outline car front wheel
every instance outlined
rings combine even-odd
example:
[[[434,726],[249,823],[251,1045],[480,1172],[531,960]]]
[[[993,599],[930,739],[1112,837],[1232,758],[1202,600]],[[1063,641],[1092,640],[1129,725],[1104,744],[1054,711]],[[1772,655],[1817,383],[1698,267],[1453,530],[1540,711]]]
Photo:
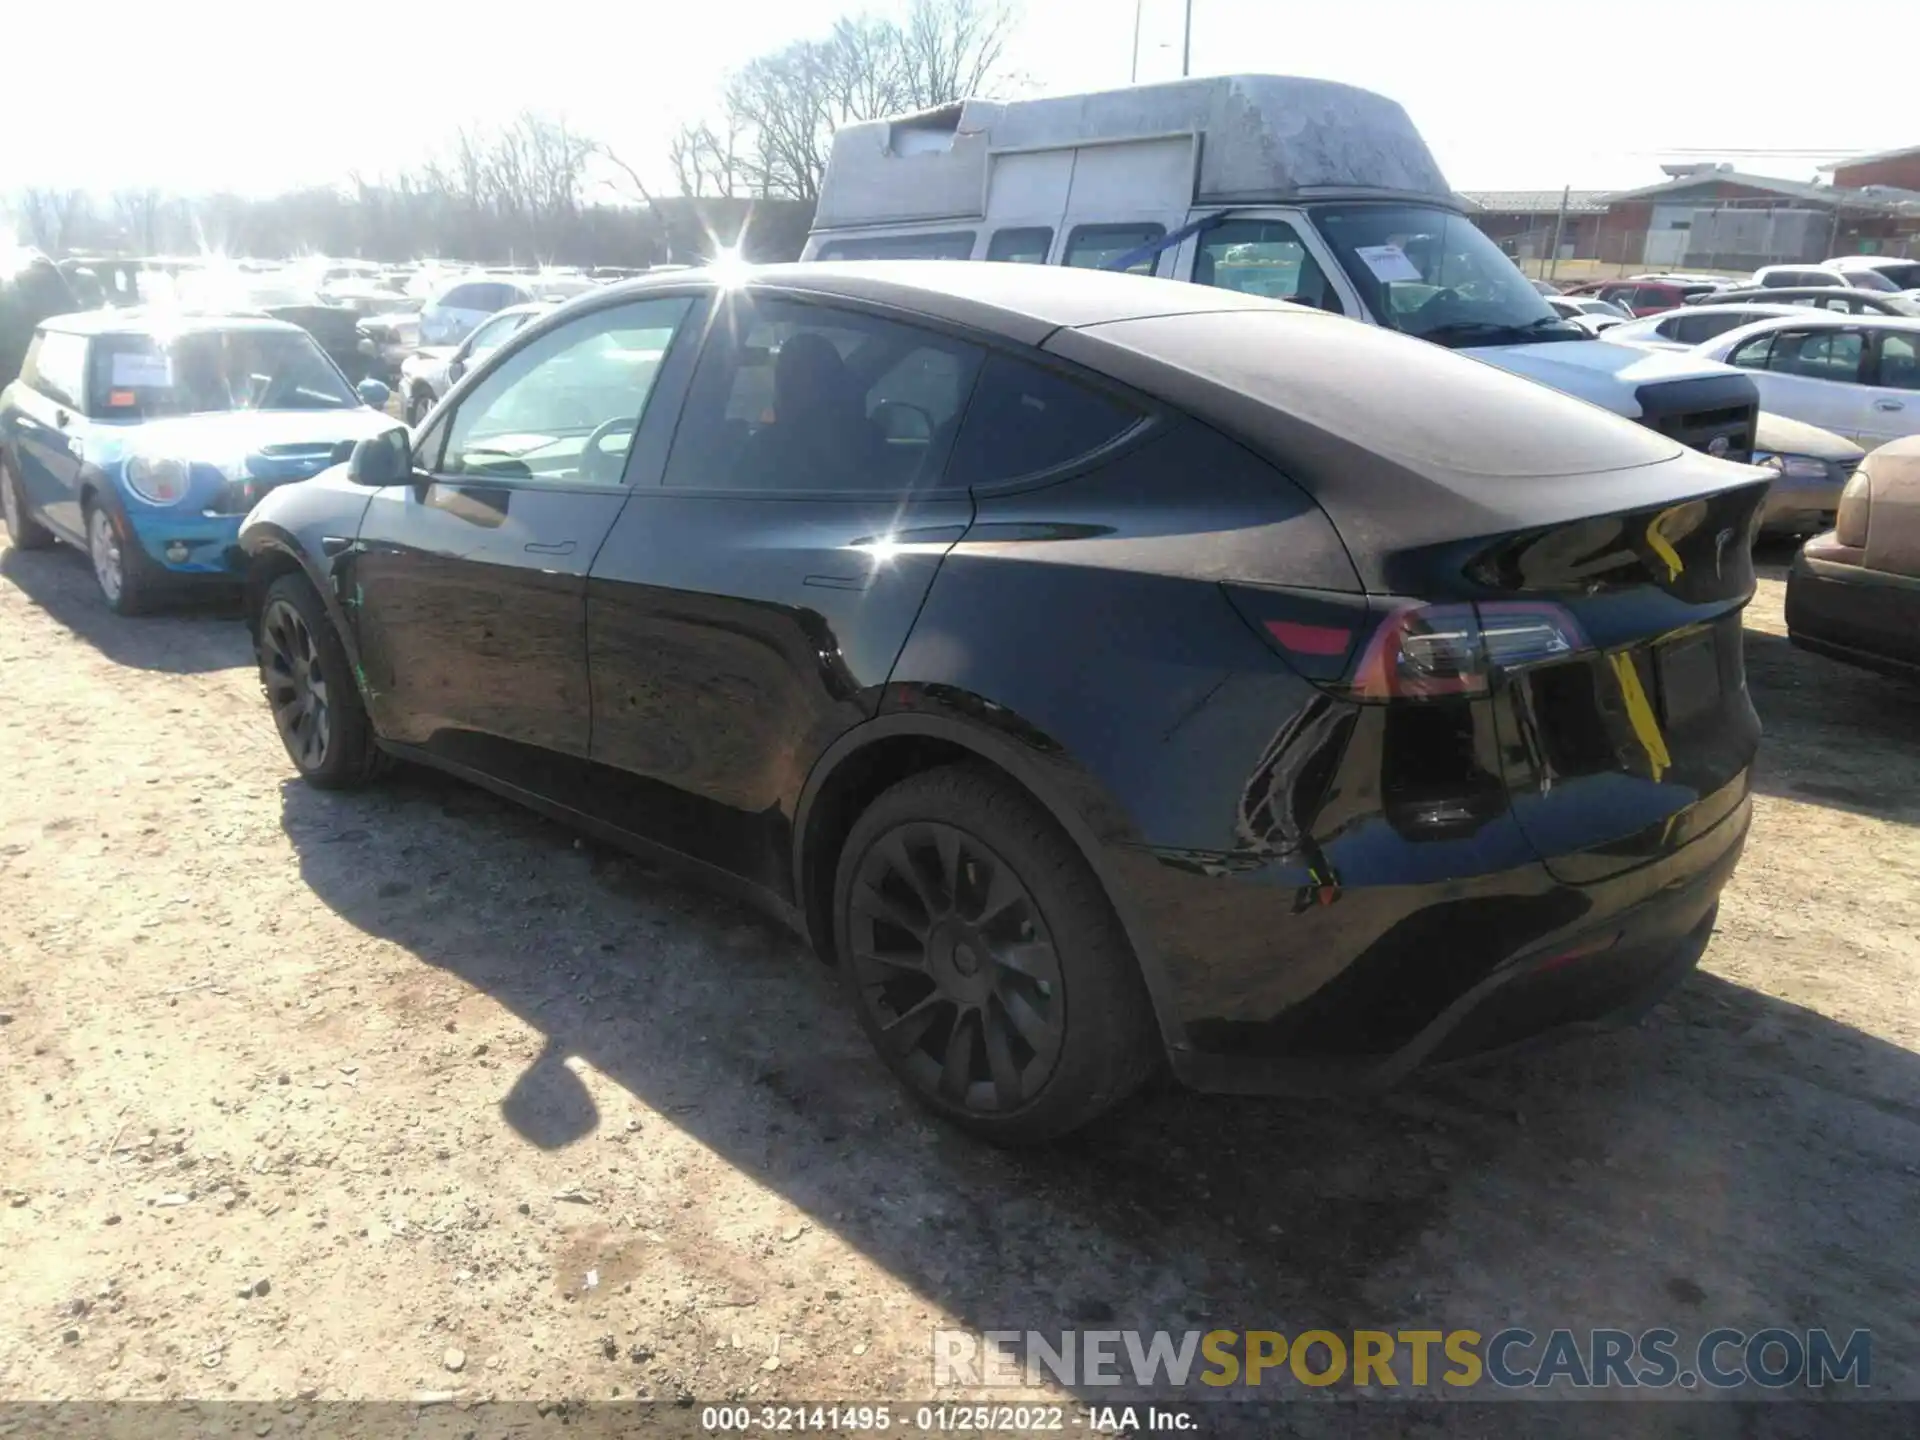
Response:
[[[153,607],[162,585],[155,563],[149,560],[136,538],[124,531],[105,504],[96,499],[87,506],[86,523],[89,557],[98,588],[111,611],[128,616],[144,614]]]
[[[379,773],[380,754],[344,648],[316,591],[302,574],[288,574],[274,581],[266,593],[260,617],[256,645],[263,688],[288,755],[305,780],[321,789],[345,789],[362,785]]]
[[[840,857],[836,884],[835,927],[838,965],[863,1027],[893,1073],[920,1102],[984,1138],[1011,1145],[1046,1141],[1086,1124],[1134,1092],[1162,1058],[1150,1003],[1127,939],[1096,876],[1046,812],[1010,782],[986,768],[953,765],[908,778],[881,795],[857,820]]]

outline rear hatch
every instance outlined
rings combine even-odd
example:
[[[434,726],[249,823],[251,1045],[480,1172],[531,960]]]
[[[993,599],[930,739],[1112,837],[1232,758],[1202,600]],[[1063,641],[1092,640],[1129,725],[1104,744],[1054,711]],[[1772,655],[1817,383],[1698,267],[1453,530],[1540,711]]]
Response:
[[[1507,791],[1517,821],[1556,878],[1589,883],[1661,857],[1711,829],[1744,800],[1761,729],[1744,681],[1741,610],[1753,591],[1751,540],[1767,489],[1762,480],[1698,498],[1565,524],[1493,544],[1469,566],[1469,575],[1489,591],[1549,605],[1569,617],[1572,643],[1564,655],[1503,668],[1491,690]],[[1490,616],[1503,611],[1497,600],[1480,606]]]
[[[1166,397],[1256,449],[1317,501],[1338,530],[1366,596],[1324,595],[1285,619],[1268,612],[1276,597],[1234,598],[1311,679],[1362,701],[1385,704],[1402,729],[1424,718],[1452,742],[1425,746],[1408,804],[1441,835],[1452,822],[1481,823],[1489,805],[1508,809],[1556,877],[1583,884],[1651,861],[1703,833],[1744,799],[1760,729],[1745,688],[1739,615],[1755,586],[1750,549],[1771,473],[1720,461],[1548,388],[1416,340],[1309,314],[1266,310],[1161,317],[1080,327],[1049,339],[1048,348]],[[1326,655],[1299,653],[1324,634]],[[1447,793],[1418,793],[1431,775]]]

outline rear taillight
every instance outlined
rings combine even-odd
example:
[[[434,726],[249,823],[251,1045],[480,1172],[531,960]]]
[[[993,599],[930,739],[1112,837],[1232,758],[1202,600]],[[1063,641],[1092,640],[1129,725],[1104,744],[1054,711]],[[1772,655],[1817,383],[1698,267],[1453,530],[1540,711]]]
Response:
[[[1493,674],[1557,660],[1590,648],[1577,620],[1561,606],[1546,602],[1491,602],[1404,606],[1390,613],[1374,632],[1344,689],[1353,698],[1365,700],[1421,699],[1486,693]]]

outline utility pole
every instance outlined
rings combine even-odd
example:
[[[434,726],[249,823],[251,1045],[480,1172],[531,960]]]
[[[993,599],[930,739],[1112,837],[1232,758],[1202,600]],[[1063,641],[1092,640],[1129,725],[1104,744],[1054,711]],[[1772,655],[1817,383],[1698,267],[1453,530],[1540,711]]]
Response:
[[[1563,231],[1570,200],[1570,185],[1563,188],[1563,194],[1553,232],[1548,269],[1546,277],[1550,282],[1557,271],[1558,254],[1561,244]]]
[[[1193,0],[1185,0],[1182,60],[1182,78],[1187,77],[1190,73],[1191,44],[1193,12]]]
[[[1130,75],[1130,83],[1138,83],[1138,65],[1140,37],[1144,0],[1136,0]]]

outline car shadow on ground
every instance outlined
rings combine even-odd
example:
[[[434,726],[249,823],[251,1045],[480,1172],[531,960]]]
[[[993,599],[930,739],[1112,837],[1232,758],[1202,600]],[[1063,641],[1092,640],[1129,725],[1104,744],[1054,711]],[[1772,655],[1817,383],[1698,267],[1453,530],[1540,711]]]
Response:
[[[113,614],[100,594],[86,555],[61,543],[45,551],[27,552],[10,546],[0,553],[0,578],[13,585],[62,626],[115,663],[158,672],[192,674],[254,664],[242,616],[238,587],[216,586],[182,592],[150,615],[129,618]]]
[[[1759,792],[1910,824],[1920,824],[1920,772],[1912,765],[1915,735],[1920,734],[1920,685],[1800,651],[1783,636],[1748,628],[1743,639],[1749,687],[1766,732],[1754,778]]]
[[[1877,1383],[1914,1383],[1913,1252],[1886,1237],[1913,1233],[1920,1057],[1822,1016],[1701,972],[1637,1028],[1362,1101],[1196,1097],[1165,1083],[1108,1120],[1051,1149],[1011,1154],[986,1147],[917,1111],[873,1057],[828,973],[783,929],[484,793],[434,775],[406,770],[377,790],[341,797],[286,783],[282,819],[307,885],[340,916],[493,998],[543,1037],[539,1055],[496,1100],[500,1125],[550,1151],[593,1133],[601,1117],[567,1059],[577,1058],[967,1325],[983,1329],[1326,1329],[1665,1324],[1695,1336],[1711,1326],[1824,1325],[1875,1330]],[[1275,1433],[1275,1421],[1218,1410],[1207,1433]],[[1348,1433],[1330,1406],[1287,1423],[1289,1433]],[[1548,1433],[1539,1412],[1489,1421],[1482,1433]],[[1748,1433],[1724,1406],[1699,1434]],[[1625,1434],[1640,1427],[1618,1419],[1588,1433]],[[472,1084],[499,1087],[500,1071],[474,1070]]]

